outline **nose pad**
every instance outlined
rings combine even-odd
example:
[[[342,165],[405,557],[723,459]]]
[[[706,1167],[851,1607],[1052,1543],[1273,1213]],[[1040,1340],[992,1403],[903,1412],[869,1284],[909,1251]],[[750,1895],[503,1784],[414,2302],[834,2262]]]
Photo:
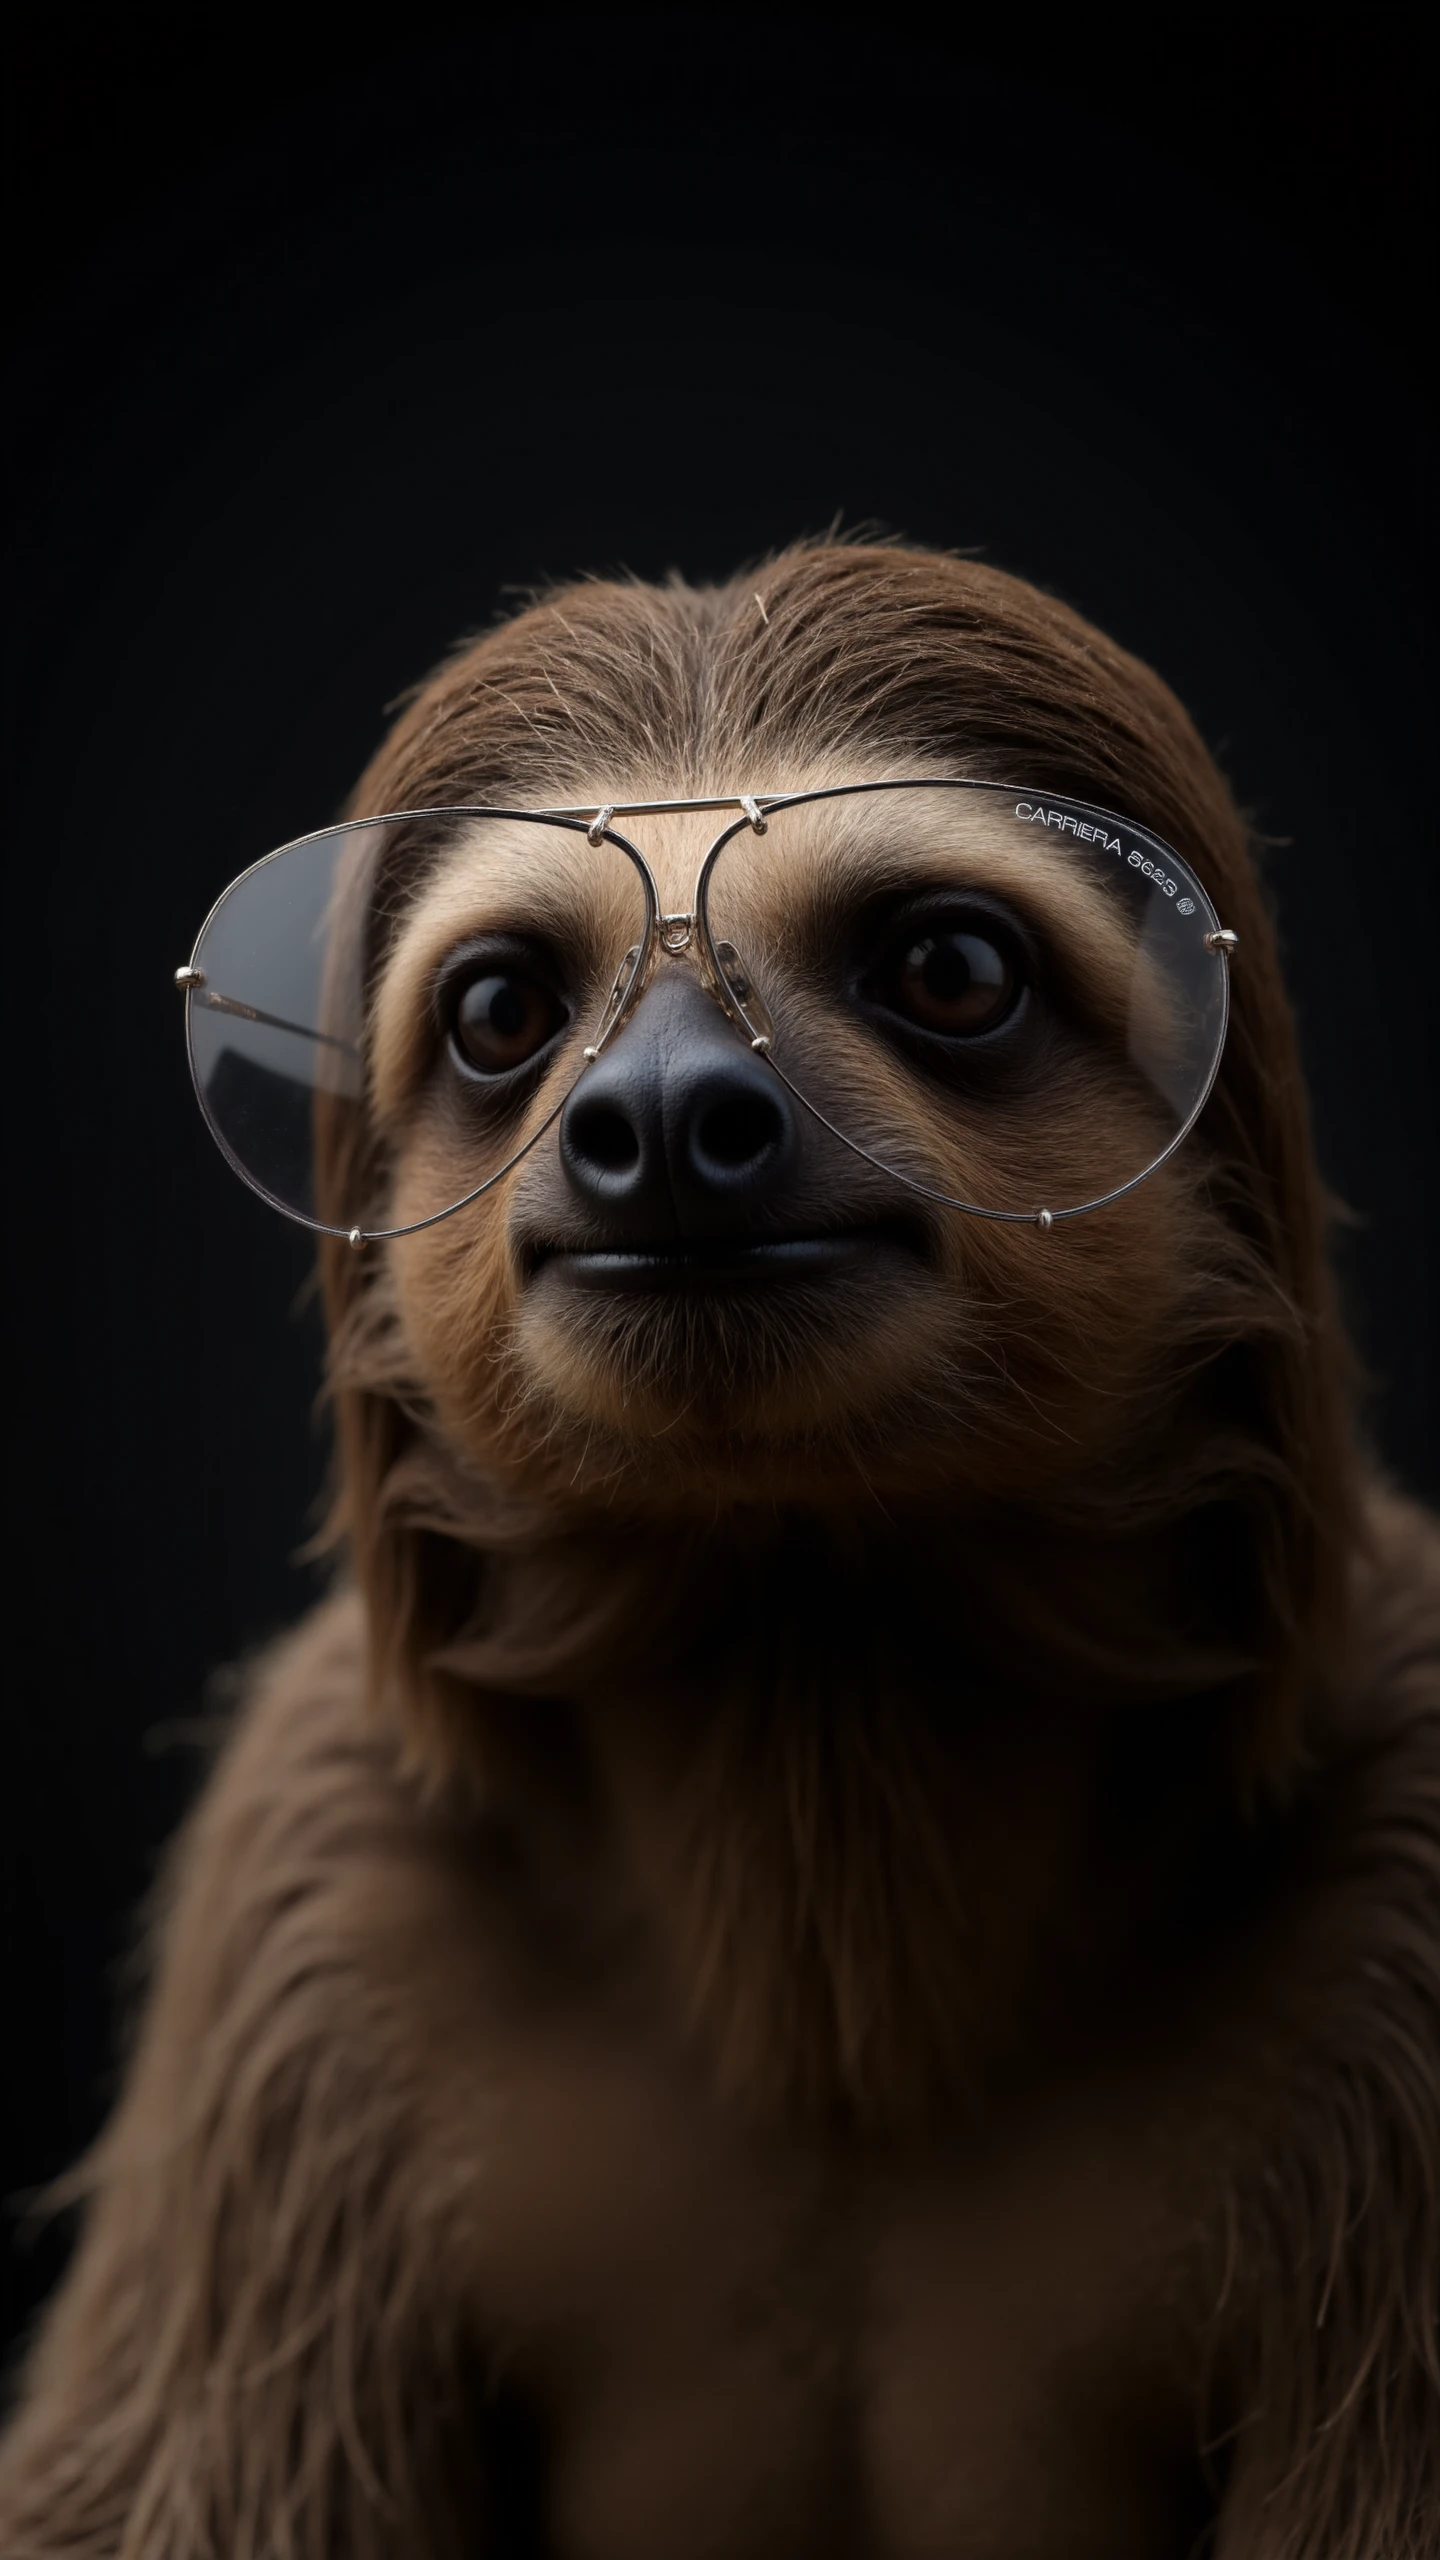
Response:
[[[685,965],[664,964],[630,1020],[581,1079],[560,1117],[559,1153],[570,1187],[617,1241],[645,1242],[713,1238],[754,1231],[757,1211],[781,1188],[793,1170],[797,1138],[787,1092]]]

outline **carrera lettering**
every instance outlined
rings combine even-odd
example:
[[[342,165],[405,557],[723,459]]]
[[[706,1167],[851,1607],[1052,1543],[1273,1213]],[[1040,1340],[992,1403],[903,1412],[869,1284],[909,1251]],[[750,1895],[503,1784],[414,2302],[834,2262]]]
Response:
[[[1015,804],[1015,816],[1024,822],[1041,824],[1072,833],[1080,839],[1099,843],[1108,851],[1122,856],[1123,847],[1118,836],[1109,835],[1103,825],[1078,821],[1071,815],[1025,802]]]

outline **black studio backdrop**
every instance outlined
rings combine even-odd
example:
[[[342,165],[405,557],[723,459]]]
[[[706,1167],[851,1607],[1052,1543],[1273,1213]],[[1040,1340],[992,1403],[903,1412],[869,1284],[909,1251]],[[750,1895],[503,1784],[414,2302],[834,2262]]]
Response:
[[[1418,357],[1424,226],[1418,18],[1168,18],[1163,56],[1128,32],[1065,47],[1044,20],[927,33],[918,13],[427,15],[366,35],[169,10],[80,15],[51,6],[12,45],[11,246],[22,308],[4,403],[12,511],[5,924],[12,1486],[5,1771],[5,2196],[39,2186],[95,2131],[112,2082],[122,1957],[160,1846],[194,1786],[208,1678],[299,1612],[312,1585],[296,1560],[324,1469],[306,1244],[239,1188],[204,1134],[189,1091],[171,976],[213,894],[254,855],[332,816],[402,689],[519,586],[586,567],[712,575],[838,517],[981,553],[1058,591],[1166,673],[1264,830],[1327,1176],[1354,1215],[1342,1258],[1380,1449],[1405,1483],[1436,1494],[1435,883],[1424,728],[1430,680]],[[12,2329],[61,2263],[54,2234],[10,2251]]]

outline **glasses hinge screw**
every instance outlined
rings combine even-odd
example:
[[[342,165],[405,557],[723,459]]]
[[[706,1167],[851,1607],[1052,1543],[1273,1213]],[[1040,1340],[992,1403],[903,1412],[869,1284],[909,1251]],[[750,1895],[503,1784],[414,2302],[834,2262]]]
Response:
[[[770,1046],[770,1040],[768,1035],[757,1035],[752,1037],[751,1044],[752,1050],[761,1053],[767,1052]]]
[[[356,1226],[349,1231],[346,1239],[351,1249],[357,1253],[363,1251],[366,1239],[363,1232]]]
[[[586,1046],[583,1052],[584,1059],[588,1062],[593,1062],[597,1057],[599,1053],[597,1046]]]
[[[1225,928],[1221,928],[1207,933],[1203,936],[1205,947],[1213,951],[1229,954],[1238,950],[1239,938],[1235,931]]]
[[[1046,1208],[1041,1208],[1036,1214],[1034,1224],[1043,1233],[1047,1233],[1052,1230],[1054,1222],[1053,1214]]]
[[[587,837],[592,846],[599,846],[614,814],[614,804],[607,804],[600,808],[586,829]]]
[[[740,795],[740,804],[747,820],[757,835],[763,835],[767,830],[767,821],[753,796]]]
[[[205,971],[188,964],[177,969],[174,973],[174,984],[180,991],[187,991],[201,987],[206,983]]]

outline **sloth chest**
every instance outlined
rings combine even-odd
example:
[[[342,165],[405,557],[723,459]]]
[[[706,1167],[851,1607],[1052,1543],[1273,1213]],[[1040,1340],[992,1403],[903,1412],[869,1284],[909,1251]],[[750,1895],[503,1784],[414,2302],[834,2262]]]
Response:
[[[739,2134],[696,2094],[637,2069],[554,2057],[517,2078],[499,2104],[487,2166],[483,2285],[510,2386],[537,2414],[536,2543],[557,2560],[809,2560],[919,2560],[919,2554],[1002,2560],[1156,2560],[1187,2550],[1202,2518],[1180,2322],[1154,2158],[1144,2144],[1118,2145],[1109,2122],[1070,2108],[988,2160],[941,2151],[855,2160]]]

